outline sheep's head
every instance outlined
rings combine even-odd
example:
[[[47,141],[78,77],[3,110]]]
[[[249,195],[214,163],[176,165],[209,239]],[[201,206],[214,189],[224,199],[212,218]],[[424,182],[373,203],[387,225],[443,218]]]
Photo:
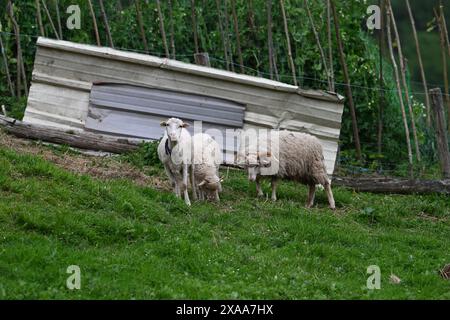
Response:
[[[166,121],[161,122],[161,126],[165,128],[167,135],[169,138],[171,142],[178,142],[180,139],[183,128],[187,128],[189,125],[181,120],[177,118],[171,118]]]
[[[271,158],[272,156],[270,152],[261,152],[263,153],[249,154],[246,157],[246,165],[248,172],[248,179],[251,181],[255,181],[257,176],[261,173],[261,168],[267,168],[271,166]]]
[[[206,193],[208,198],[213,198],[215,194],[216,191],[222,192],[222,187],[221,182],[224,180],[216,176],[212,176],[214,177],[208,177],[201,181],[198,185],[199,188]]]

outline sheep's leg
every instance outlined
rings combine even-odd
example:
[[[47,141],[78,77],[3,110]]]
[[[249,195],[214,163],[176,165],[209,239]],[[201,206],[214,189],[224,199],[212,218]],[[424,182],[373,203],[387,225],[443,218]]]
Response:
[[[215,192],[215,201],[219,202],[220,201],[219,192],[217,189]]]
[[[183,176],[182,187],[184,195],[184,198],[186,205],[190,206],[191,205],[188,192],[188,172],[189,166],[186,164],[184,164],[183,167]]]
[[[261,176],[257,175],[255,182],[256,184],[257,196],[259,197],[263,197],[264,195],[263,191],[262,190],[260,182],[261,178]]]
[[[173,189],[173,191],[178,198],[180,195],[178,189],[178,185],[175,177],[170,169],[168,165],[164,164],[164,168]]]
[[[196,184],[194,171],[195,169],[194,164],[192,164],[191,167],[191,180],[192,190],[193,198],[194,200],[198,200],[197,189],[197,184]]]
[[[314,202],[316,188],[314,184],[310,184],[312,185],[309,185],[309,189],[308,198],[306,206],[307,208],[311,208],[313,206]]]
[[[336,209],[335,204],[335,202],[331,188],[331,184],[330,183],[326,183],[324,186],[324,187],[326,191],[327,196],[329,203],[329,205],[330,209],[334,210]]]
[[[276,191],[278,183],[278,177],[276,176],[272,176],[271,184],[272,192],[272,193],[271,197],[272,201],[276,201],[277,199]]]

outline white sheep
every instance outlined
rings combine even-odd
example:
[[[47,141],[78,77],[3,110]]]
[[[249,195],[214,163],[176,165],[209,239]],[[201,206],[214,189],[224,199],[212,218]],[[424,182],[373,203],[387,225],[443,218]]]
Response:
[[[240,157],[244,159],[250,181],[255,181],[257,190],[259,196],[263,195],[260,184],[260,180],[262,176],[271,176],[272,196],[272,200],[276,201],[276,189],[279,178],[284,178],[299,182],[309,187],[309,192],[306,207],[308,208],[313,207],[316,185],[321,184],[325,189],[328,199],[330,208],[335,210],[335,203],[325,165],[322,146],[319,140],[315,137],[309,134],[286,131],[280,131],[272,130],[269,135],[262,138],[257,136],[256,140],[250,141],[245,140],[245,134],[241,134],[241,153]]]
[[[193,149],[192,154],[192,179],[191,177],[194,198],[198,196],[200,200],[213,199],[219,202],[219,194],[222,190],[221,184],[221,180],[219,176],[219,167],[222,160],[222,153],[219,145],[209,134],[200,133],[194,135],[192,138],[192,145]]]
[[[167,175],[174,189],[174,193],[180,198],[183,192],[185,203],[190,207],[190,201],[188,191],[188,178],[189,168],[191,161],[191,135],[187,130],[188,124],[177,118],[171,118],[166,121],[161,122],[161,126],[165,127],[164,135],[158,146],[158,155],[160,160],[163,164]]]

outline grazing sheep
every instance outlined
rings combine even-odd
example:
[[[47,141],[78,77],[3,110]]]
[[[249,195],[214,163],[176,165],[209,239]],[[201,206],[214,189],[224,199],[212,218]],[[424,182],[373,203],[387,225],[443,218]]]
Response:
[[[166,121],[161,122],[161,126],[165,127],[164,135],[158,146],[158,155],[160,160],[163,164],[167,175],[174,189],[174,192],[179,198],[183,192],[185,203],[189,206],[190,202],[187,185],[188,185],[188,172],[191,159],[191,136],[187,129],[188,125],[181,120],[176,118],[171,118]]]
[[[192,182],[194,198],[198,193],[199,200],[207,200],[205,199],[219,201],[219,194],[222,190],[221,184],[221,180],[219,177],[219,168],[221,161],[222,153],[219,145],[209,134],[200,133],[194,135],[192,138],[192,145],[193,149],[192,156],[192,166],[191,170],[192,176],[191,180]]]
[[[245,161],[245,165],[248,171],[248,177],[250,181],[255,181],[257,190],[259,196],[263,195],[260,184],[260,180],[262,176],[271,176],[272,196],[272,200],[276,202],[276,189],[279,178],[285,178],[302,183],[309,187],[308,199],[306,205],[309,208],[313,206],[316,187],[317,183],[323,185],[326,191],[330,208],[335,210],[335,203],[324,161],[322,145],[317,138],[308,134],[295,132],[283,131],[271,131],[270,138],[266,138],[265,147],[257,149],[256,147],[248,148],[248,145],[257,144],[261,147],[261,138],[240,147],[250,149],[243,154]],[[269,170],[273,166],[276,170]],[[241,135],[241,144],[244,143]]]

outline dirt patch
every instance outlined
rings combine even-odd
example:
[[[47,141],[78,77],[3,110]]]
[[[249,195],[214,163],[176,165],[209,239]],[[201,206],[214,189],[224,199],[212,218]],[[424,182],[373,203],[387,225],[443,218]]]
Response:
[[[86,174],[96,178],[105,180],[120,179],[124,179],[131,180],[135,183],[142,186],[151,186],[158,189],[166,190],[170,189],[169,183],[157,176],[150,176],[143,173],[142,171],[126,162],[121,161],[115,156],[108,155],[104,156],[98,156],[74,153],[69,150],[65,152],[56,151],[47,146],[39,144],[38,142],[19,138],[12,136],[0,131],[0,146],[12,149],[18,153],[35,155],[47,160],[64,169],[77,174]]]

